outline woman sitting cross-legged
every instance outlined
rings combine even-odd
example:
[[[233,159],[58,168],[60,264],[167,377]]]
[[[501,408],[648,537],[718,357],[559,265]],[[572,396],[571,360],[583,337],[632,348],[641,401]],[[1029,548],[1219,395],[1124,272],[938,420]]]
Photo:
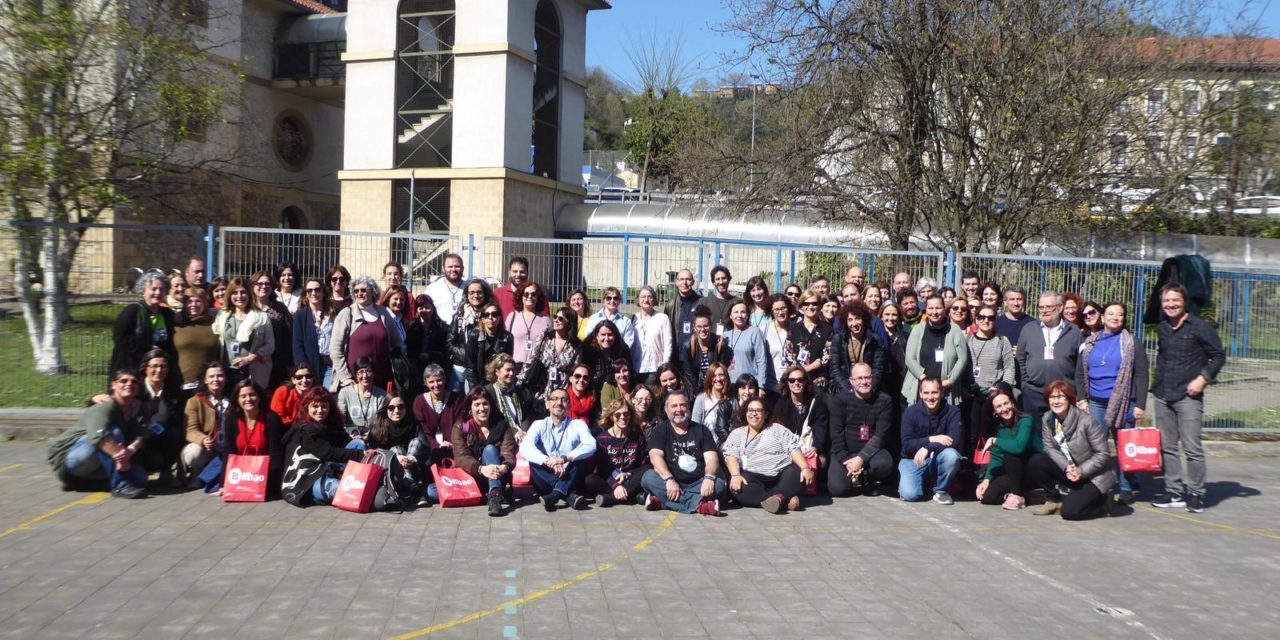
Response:
[[[639,414],[627,400],[619,398],[612,401],[602,414],[602,421],[607,428],[596,436],[596,470],[584,478],[584,488],[588,495],[600,495],[602,508],[633,501],[638,504],[643,493],[641,482],[644,472],[648,470],[648,452]]]
[[[984,476],[976,491],[976,498],[986,505],[1002,504],[1005,510],[1018,510],[1025,506],[1025,492],[1032,488],[1026,477],[1027,465],[1034,454],[1043,453],[1042,439],[1034,427],[1032,418],[1019,412],[1007,387],[997,386],[987,402],[996,424],[997,432],[983,443],[991,454]]]
[[[764,399],[754,398],[743,404],[741,421],[746,423],[730,433],[723,446],[722,450],[730,476],[729,491],[744,507],[760,507],[773,514],[799,509],[799,495],[806,486],[814,482],[815,474],[808,466],[801,450],[800,437],[781,424],[771,422]]]

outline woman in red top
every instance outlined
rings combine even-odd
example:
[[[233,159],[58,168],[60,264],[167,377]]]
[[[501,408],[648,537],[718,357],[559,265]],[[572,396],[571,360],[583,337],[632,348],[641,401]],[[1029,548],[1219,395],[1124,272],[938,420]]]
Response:
[[[588,426],[594,428],[600,413],[599,404],[591,389],[592,374],[590,366],[579,362],[571,370],[568,389],[569,401],[568,418],[583,420]]]
[[[231,404],[225,424],[226,453],[240,455],[269,455],[267,499],[279,498],[284,465],[283,428],[279,416],[262,406],[262,394],[250,379],[246,378],[234,386],[230,394]]]
[[[270,409],[281,421],[286,428],[291,428],[296,421],[304,417],[300,400],[302,395],[316,384],[316,376],[309,363],[304,362],[294,366],[288,380],[276,389],[270,403]]]

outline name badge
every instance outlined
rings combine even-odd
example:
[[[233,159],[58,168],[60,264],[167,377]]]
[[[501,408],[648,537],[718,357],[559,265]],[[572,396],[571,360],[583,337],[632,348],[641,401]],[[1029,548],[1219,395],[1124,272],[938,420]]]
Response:
[[[935,363],[944,363],[944,349],[939,348],[935,350]]]
[[[859,436],[860,440],[864,442],[869,441],[871,434],[871,430],[869,426],[864,424],[859,427]]]
[[[1051,345],[1044,347],[1044,360],[1053,360],[1055,352],[1055,347]]]
[[[437,442],[438,445],[444,445],[445,441],[444,437],[442,433],[437,433],[435,435]]]
[[[684,334],[688,334],[692,332],[691,323],[686,321],[682,324],[682,328],[681,332]]]
[[[736,364],[736,358],[732,358],[729,363],[728,366],[729,370],[733,371],[737,371]]]
[[[525,344],[525,348],[526,352],[532,352],[533,350],[533,344],[531,340],[526,340]]]
[[[975,380],[979,379],[981,375],[981,368],[977,366],[972,368],[972,375]]]

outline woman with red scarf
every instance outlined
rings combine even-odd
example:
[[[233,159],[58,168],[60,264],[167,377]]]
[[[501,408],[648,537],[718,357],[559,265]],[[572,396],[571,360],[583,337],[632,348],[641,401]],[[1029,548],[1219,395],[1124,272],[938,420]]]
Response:
[[[267,499],[279,498],[284,465],[283,427],[279,417],[264,406],[263,395],[253,383],[252,379],[246,378],[234,386],[230,394],[231,404],[225,424],[226,453],[236,455],[269,455]]]
[[[591,387],[592,379],[592,368],[582,362],[574,365],[569,376],[570,383],[568,389],[569,400],[568,415],[569,419],[579,419],[583,421],[594,431],[596,427],[600,413],[599,400],[593,395]]]

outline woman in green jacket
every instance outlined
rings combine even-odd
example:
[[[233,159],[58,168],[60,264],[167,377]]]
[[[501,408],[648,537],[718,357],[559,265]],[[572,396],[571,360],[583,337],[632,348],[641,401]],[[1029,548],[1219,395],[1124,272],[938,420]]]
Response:
[[[984,504],[990,505],[1001,504],[1005,510],[1018,510],[1025,506],[1025,491],[1032,486],[1026,473],[1027,463],[1033,454],[1043,451],[1043,444],[1030,416],[1019,412],[1009,391],[1001,385],[987,400],[989,409],[996,419],[997,435],[985,439],[982,444],[991,454],[984,478],[977,488],[976,497]]]
[[[963,387],[962,378],[969,365],[969,355],[965,332],[945,317],[945,310],[941,297],[934,295],[926,300],[922,320],[911,328],[906,348],[906,374],[901,392],[908,404],[917,402],[919,381],[926,377],[939,378],[942,382],[944,400],[955,407],[961,404]]]

